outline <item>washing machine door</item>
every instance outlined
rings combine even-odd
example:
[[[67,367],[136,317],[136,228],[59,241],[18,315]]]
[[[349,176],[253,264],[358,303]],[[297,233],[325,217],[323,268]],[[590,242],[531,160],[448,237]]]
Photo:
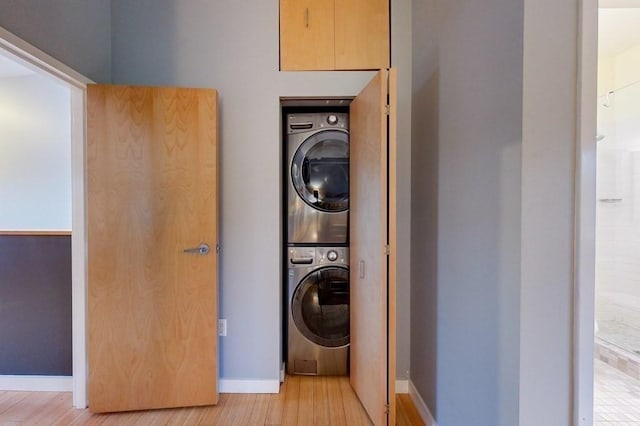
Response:
[[[331,130],[326,130],[314,134],[304,141],[297,150],[292,160],[291,169],[291,175],[292,183],[297,193],[306,204],[318,210],[326,212],[340,212],[348,209],[349,184],[349,156],[348,135],[347,131]]]
[[[338,347],[347,345],[349,341],[349,274],[348,269],[339,267],[325,267],[312,272],[301,281],[293,294],[291,307],[293,320],[297,328],[303,336],[312,342],[325,347]]]

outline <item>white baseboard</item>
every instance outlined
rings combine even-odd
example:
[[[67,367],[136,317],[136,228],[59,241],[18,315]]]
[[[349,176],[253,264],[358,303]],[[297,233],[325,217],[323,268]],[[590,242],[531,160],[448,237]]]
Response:
[[[219,393],[279,393],[280,383],[278,379],[274,380],[241,380],[219,379]]]
[[[409,381],[407,380],[396,380],[395,390],[396,394],[405,394],[409,393]]]
[[[71,392],[73,388],[73,378],[70,376],[47,376],[25,375],[0,375],[0,390],[7,391],[46,391]]]
[[[421,396],[418,392],[413,383],[414,382],[409,381],[408,388],[409,386],[409,394],[416,407],[424,422],[426,426],[438,426],[434,419],[430,411]]]

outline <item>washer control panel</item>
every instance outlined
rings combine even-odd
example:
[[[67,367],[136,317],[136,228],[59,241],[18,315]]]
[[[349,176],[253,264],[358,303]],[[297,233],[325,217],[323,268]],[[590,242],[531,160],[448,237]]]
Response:
[[[316,247],[316,251],[318,258],[318,264],[328,264],[349,265],[349,252],[348,248],[344,247]]]
[[[336,261],[338,258],[338,253],[334,250],[329,250],[327,253],[327,260],[331,261],[332,262]]]

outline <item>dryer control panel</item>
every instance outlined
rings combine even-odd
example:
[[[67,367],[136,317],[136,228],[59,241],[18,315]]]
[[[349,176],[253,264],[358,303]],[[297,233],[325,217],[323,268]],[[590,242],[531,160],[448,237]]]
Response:
[[[287,130],[288,134],[291,134],[316,130],[324,130],[334,128],[345,130],[349,130],[348,114],[344,113],[336,113],[326,112],[328,113],[292,114],[287,115]]]
[[[332,264],[348,266],[349,262],[349,249],[346,247],[290,247],[288,251],[289,256],[288,261],[290,268],[315,266],[322,265]]]

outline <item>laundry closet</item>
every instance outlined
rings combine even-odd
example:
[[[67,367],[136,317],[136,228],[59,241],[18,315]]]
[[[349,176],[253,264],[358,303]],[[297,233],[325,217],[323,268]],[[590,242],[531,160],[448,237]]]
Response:
[[[285,242],[286,278],[284,307],[286,306],[286,368],[288,374],[329,375],[347,375],[349,366],[349,172],[349,130],[348,109],[343,106],[348,100],[327,101],[336,107],[283,107],[284,165],[283,175],[285,179],[284,191],[286,195]]]
[[[282,290],[283,360],[288,375],[348,375],[354,390],[375,424],[395,424],[395,217],[395,70],[389,68],[389,1],[319,2],[280,0],[280,71],[325,70],[379,70],[359,94],[337,98],[281,98],[282,200]]]

